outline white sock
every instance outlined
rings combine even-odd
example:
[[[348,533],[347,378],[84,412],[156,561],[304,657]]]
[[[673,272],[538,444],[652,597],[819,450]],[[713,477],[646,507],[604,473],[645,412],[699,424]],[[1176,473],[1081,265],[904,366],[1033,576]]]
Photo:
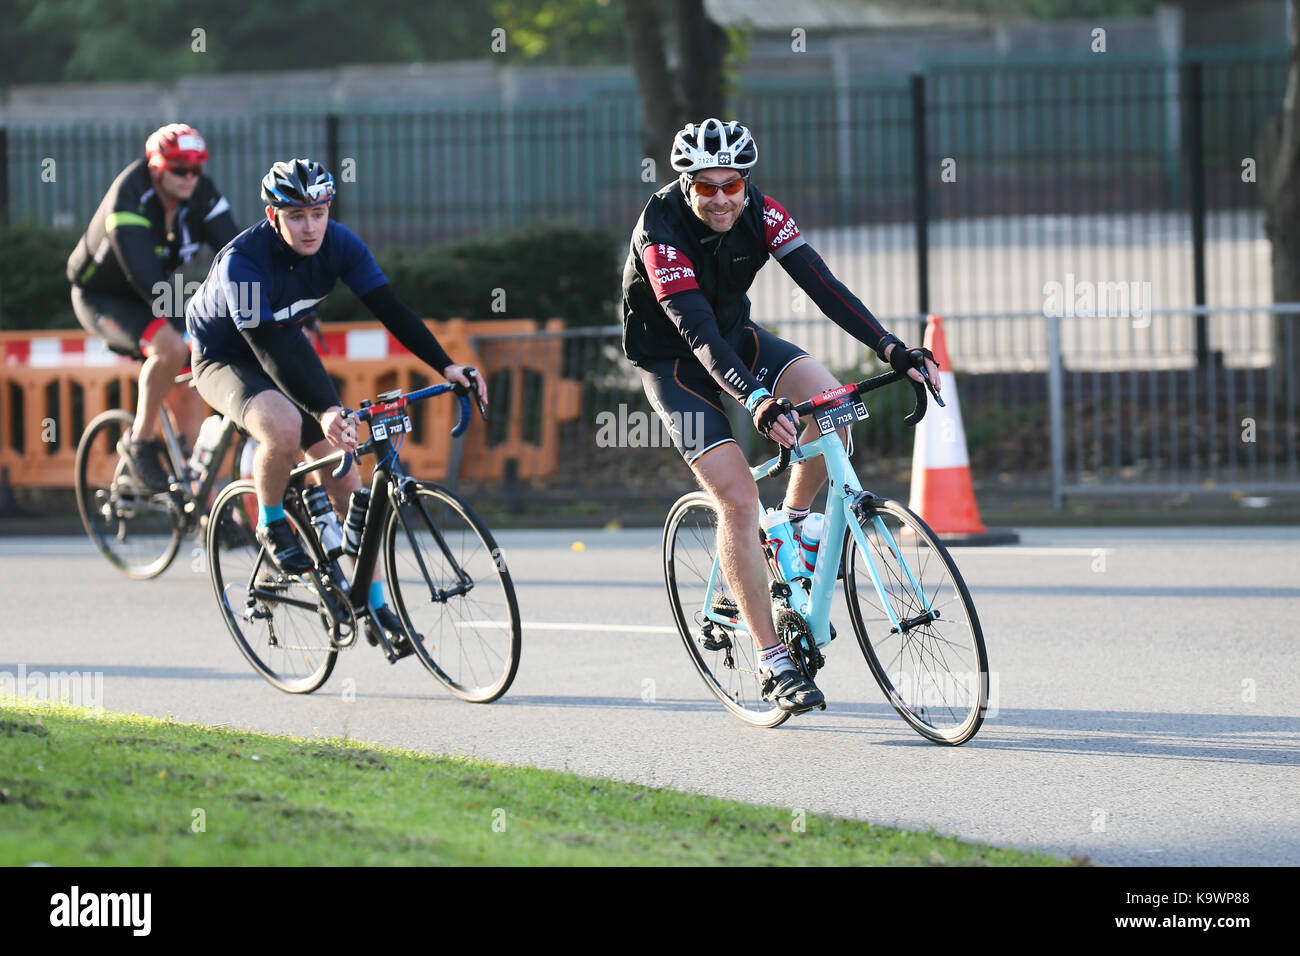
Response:
[[[759,655],[760,667],[767,667],[775,674],[795,669],[794,665],[789,656],[788,648],[783,642],[772,647],[760,650]]]

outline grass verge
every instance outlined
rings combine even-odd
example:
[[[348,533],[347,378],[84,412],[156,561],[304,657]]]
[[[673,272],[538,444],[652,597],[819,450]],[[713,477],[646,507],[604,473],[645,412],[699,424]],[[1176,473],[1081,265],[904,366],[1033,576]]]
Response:
[[[779,807],[766,807],[558,772],[429,755],[333,740],[303,739],[203,727],[146,717],[79,709],[0,697],[0,864],[109,865],[773,865],[1069,865],[1057,857],[972,844],[932,833],[913,833]]]

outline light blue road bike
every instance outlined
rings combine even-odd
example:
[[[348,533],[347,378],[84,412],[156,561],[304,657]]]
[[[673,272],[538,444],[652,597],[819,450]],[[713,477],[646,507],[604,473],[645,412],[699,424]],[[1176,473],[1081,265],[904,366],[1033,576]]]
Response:
[[[774,621],[778,637],[788,645],[792,659],[811,680],[825,664],[824,651],[836,635],[829,621],[836,580],[842,575],[849,621],[871,671],[893,708],[921,735],[939,744],[958,745],[972,738],[982,724],[988,703],[988,664],[980,623],[966,586],[948,551],[924,521],[900,503],[863,490],[836,430],[868,417],[862,395],[904,377],[893,371],[865,381],[839,387],[792,408],[797,415],[813,415],[822,437],[794,451],[805,461],[822,455],[826,463],[829,483],[825,529],[813,576],[786,581],[766,545]],[[717,557],[718,514],[708,494],[696,491],[680,498],[669,511],[663,538],[665,579],[678,631],[707,686],[731,712],[753,725],[775,727],[791,716],[763,696],[756,652]],[[783,448],[780,456],[752,469],[755,479],[780,475],[789,464],[792,450]],[[925,414],[926,389],[909,377],[918,404],[905,420],[912,426]]]

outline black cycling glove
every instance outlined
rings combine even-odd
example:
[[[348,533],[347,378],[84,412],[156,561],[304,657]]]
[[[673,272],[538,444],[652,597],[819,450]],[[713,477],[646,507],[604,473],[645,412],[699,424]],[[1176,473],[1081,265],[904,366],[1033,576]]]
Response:
[[[780,416],[791,412],[793,405],[788,399],[768,396],[762,399],[755,409],[752,417],[757,431],[765,437],[770,437],[770,430]]]
[[[890,365],[896,371],[904,375],[912,368],[924,370],[925,366],[924,361],[928,359],[938,364],[931,350],[922,347],[906,348],[900,344],[890,353]]]

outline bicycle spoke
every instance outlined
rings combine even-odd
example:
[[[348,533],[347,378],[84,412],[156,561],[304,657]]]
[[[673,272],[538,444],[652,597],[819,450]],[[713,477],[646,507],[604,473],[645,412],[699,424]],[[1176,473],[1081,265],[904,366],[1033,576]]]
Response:
[[[852,554],[845,584],[856,635],[876,679],[899,714],[924,736],[941,743],[963,743],[979,729],[987,694],[988,676],[979,624],[952,560],[914,515],[896,503],[882,501],[859,523],[868,545],[865,553],[846,535]],[[916,622],[904,630],[893,622]],[[870,574],[873,567],[879,579],[878,589]]]

